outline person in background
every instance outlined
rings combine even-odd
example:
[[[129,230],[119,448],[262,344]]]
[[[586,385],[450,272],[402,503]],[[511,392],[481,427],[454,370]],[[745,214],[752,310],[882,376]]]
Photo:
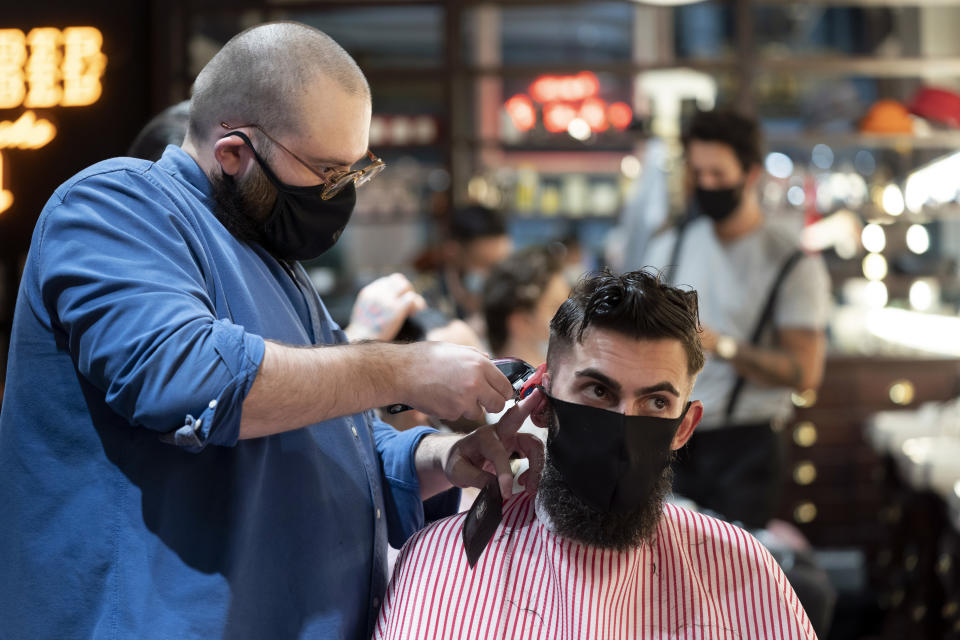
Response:
[[[159,160],[168,145],[180,146],[186,137],[189,120],[190,100],[185,100],[168,107],[152,118],[139,132],[127,152],[127,156],[153,161]]]
[[[830,281],[822,257],[801,252],[797,231],[767,216],[760,206],[757,186],[762,176],[762,145],[758,122],[731,111],[719,110],[695,114],[683,138],[689,192],[692,197],[693,214],[652,238],[641,255],[627,256],[634,266],[649,265],[665,270],[671,282],[693,286],[701,295],[702,342],[708,358],[693,395],[705,405],[703,424],[676,465],[675,490],[699,505],[752,528],[764,527],[777,511],[784,459],[780,430],[791,414],[791,392],[818,388],[823,375],[826,347],[825,331],[830,305]]]
[[[571,290],[564,273],[564,263],[558,252],[544,247],[529,247],[513,254],[492,268],[483,288],[482,304],[488,343],[494,357],[516,357],[536,366],[545,361],[549,336],[549,320],[568,295]]]
[[[482,288],[491,268],[507,257],[514,249],[501,213],[494,210],[479,206],[454,209],[450,216],[446,237],[438,252],[419,260],[417,266],[424,275],[414,280],[418,290],[422,292],[429,306],[439,309],[450,316],[466,320],[481,336],[485,333],[480,316],[482,309]]]
[[[503,518],[474,567],[468,567],[463,546],[465,513],[438,521],[414,535],[402,549],[375,630],[376,640],[419,638],[602,638],[606,640],[675,637],[764,639],[816,637],[800,602],[775,560],[755,538],[738,526],[664,502],[671,486],[671,458],[690,439],[703,413],[702,402],[689,399],[704,358],[698,333],[697,293],[671,287],[640,271],[619,275],[604,273],[584,278],[552,318],[547,368],[540,381],[547,398],[531,414],[538,425],[549,430],[546,460],[536,497],[521,493],[503,504]]]
[[[298,262],[320,256],[337,242],[352,213],[358,189],[384,167],[368,146],[371,106],[370,88],[355,61],[333,40],[315,28],[289,22],[254,26],[231,39],[198,74],[191,95],[188,134],[181,146],[168,146],[158,162],[126,158],[107,160],[82,171],[57,189],[39,216],[17,298],[0,426],[0,602],[2,636],[21,638],[127,637],[369,638],[386,587],[388,539],[397,547],[423,523],[422,500],[455,486],[484,486],[495,480],[506,497],[513,486],[508,457],[522,448],[537,469],[543,450],[534,438],[517,438],[516,430],[533,405],[528,402],[467,436],[443,435],[424,427],[399,432],[375,417],[373,408],[400,402],[446,420],[500,410],[515,393],[506,377],[477,349],[442,343],[394,344],[370,341],[349,345]]]

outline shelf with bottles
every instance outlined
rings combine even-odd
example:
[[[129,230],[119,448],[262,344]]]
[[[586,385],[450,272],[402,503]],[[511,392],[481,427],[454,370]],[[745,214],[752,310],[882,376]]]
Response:
[[[619,212],[628,183],[619,171],[603,172],[544,172],[535,164],[521,164],[514,167],[500,167],[481,171],[472,177],[468,184],[468,196],[472,201],[508,211],[516,218],[565,218],[572,219],[595,218],[615,218]]]

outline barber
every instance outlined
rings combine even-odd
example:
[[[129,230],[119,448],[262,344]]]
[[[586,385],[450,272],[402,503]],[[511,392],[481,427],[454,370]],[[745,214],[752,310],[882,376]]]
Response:
[[[351,216],[357,189],[383,167],[367,146],[372,100],[362,72],[344,50],[319,30],[291,22],[251,28],[229,41],[200,72],[191,95],[189,132],[182,146],[169,146],[157,163],[127,158],[108,160],[79,173],[57,189],[38,219],[18,298],[0,426],[0,626],[4,637],[186,638],[369,638],[387,581],[387,540],[397,547],[422,524],[422,499],[453,486],[483,486],[494,473],[507,496],[512,485],[508,457],[523,446],[491,425],[465,437],[441,435],[423,426],[400,433],[373,417],[373,407],[402,403],[447,420],[501,410],[514,391],[505,377],[478,350],[447,344],[350,343],[330,317],[298,260],[313,258],[334,245]],[[540,451],[528,447],[520,453],[539,465]]]

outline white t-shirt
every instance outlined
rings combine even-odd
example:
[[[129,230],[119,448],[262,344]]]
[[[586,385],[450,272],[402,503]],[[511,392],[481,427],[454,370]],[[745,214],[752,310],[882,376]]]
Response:
[[[671,282],[677,286],[694,288],[698,294],[701,323],[718,334],[731,336],[739,341],[748,342],[777,275],[790,254],[799,246],[797,230],[769,218],[756,231],[727,244],[719,242],[710,219],[699,218],[688,225]],[[827,324],[831,300],[829,275],[820,255],[807,255],[796,263],[783,283],[776,303],[772,324],[761,339],[761,346],[775,346],[775,328],[824,329]],[[704,403],[704,414],[701,428],[716,428],[728,422],[724,413],[738,373],[729,362],[709,356],[696,384],[692,397]],[[764,387],[747,381],[730,422],[736,424],[756,423],[790,416],[789,388]],[[632,268],[648,266],[664,269],[672,256],[676,239],[676,229],[669,229],[651,239],[642,257],[634,262]]]

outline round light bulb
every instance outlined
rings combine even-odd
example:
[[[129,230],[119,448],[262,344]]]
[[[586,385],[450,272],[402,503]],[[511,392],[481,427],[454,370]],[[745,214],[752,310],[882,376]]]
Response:
[[[905,204],[903,194],[899,187],[894,184],[888,184],[884,189],[882,193],[882,207],[885,212],[892,216],[898,216],[902,214],[905,208]]]
[[[864,247],[868,252],[877,253],[882,252],[886,245],[886,238],[884,230],[880,225],[874,224],[868,224],[863,229],[861,233],[861,241]]]
[[[911,285],[908,296],[911,307],[918,311],[927,311],[932,307],[933,301],[933,292],[928,282],[921,280],[917,280]]]
[[[870,281],[865,288],[865,298],[868,306],[872,308],[882,308],[888,303],[888,293],[886,285],[882,282],[878,281]]]
[[[862,263],[863,273],[868,280],[875,281],[883,280],[886,276],[888,271],[887,262],[883,256],[877,253],[869,253],[864,259]]]
[[[591,134],[591,130],[589,125],[583,118],[575,118],[569,122],[567,130],[570,136],[578,140],[583,141],[587,140]]]
[[[917,224],[913,224],[907,229],[906,236],[906,243],[909,250],[916,254],[923,254],[929,249],[930,243],[930,239],[928,231],[924,226]]]

